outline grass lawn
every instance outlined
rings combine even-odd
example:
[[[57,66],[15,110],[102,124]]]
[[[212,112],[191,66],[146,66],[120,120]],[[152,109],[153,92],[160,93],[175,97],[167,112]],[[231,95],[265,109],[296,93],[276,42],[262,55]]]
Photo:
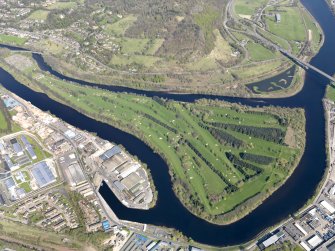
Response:
[[[262,61],[276,58],[276,57],[275,53],[272,52],[266,48],[259,44],[253,42],[249,42],[247,46],[248,51],[250,56],[250,60],[255,61]]]
[[[335,88],[333,86],[329,85],[327,87],[326,97],[331,100],[334,101],[335,101]]]
[[[33,159],[33,163],[36,163],[48,157],[49,157],[50,154],[44,151],[43,150],[39,144],[33,139],[27,135],[25,135],[28,141],[32,146],[35,153],[37,157],[34,161]]]
[[[122,38],[114,40],[121,46],[121,52],[125,54],[130,54],[137,53],[141,54],[145,49],[149,41],[149,39],[144,39],[126,38]]]
[[[141,65],[145,67],[152,67],[159,59],[158,57],[141,55],[124,56],[122,55],[114,55],[110,63],[110,65],[125,66],[127,66],[135,64]]]
[[[265,0],[236,0],[235,3],[235,13],[239,15],[248,15],[252,16],[255,12],[255,10],[266,3],[268,2]]]
[[[293,168],[293,162],[298,157],[301,150],[296,146],[289,147],[277,141],[279,136],[272,140],[253,135],[250,135],[236,129],[219,127],[221,123],[237,126],[250,126],[261,132],[265,130],[276,130],[284,135],[288,125],[281,124],[279,118],[284,118],[288,121],[294,121],[303,124],[303,115],[297,110],[276,109],[276,111],[268,112],[219,102],[210,104],[204,101],[193,104],[187,104],[176,102],[150,99],[146,97],[128,94],[119,94],[77,85],[58,80],[46,75],[44,78],[39,79],[41,85],[49,88],[49,92],[59,95],[63,101],[75,108],[83,110],[90,114],[96,114],[97,118],[105,117],[113,125],[135,134],[140,133],[145,141],[166,158],[171,169],[177,179],[185,183],[188,187],[187,193],[204,206],[205,214],[214,216],[227,212],[249,198],[259,193],[265,194],[267,190],[278,186],[287,176]],[[243,161],[239,156],[245,152],[258,156],[266,156],[274,161],[269,164],[259,164],[255,162]],[[242,167],[236,167],[228,157],[227,153],[233,154],[241,163]],[[190,208],[192,208],[192,199],[182,201]],[[221,132],[223,138],[213,133],[213,130]],[[302,146],[303,137],[296,135]],[[249,163],[257,169],[249,169]],[[285,162],[286,168],[278,167]],[[301,133],[304,129],[296,129]],[[233,191],[229,191],[233,187],[237,188]],[[136,133],[132,129],[136,127]],[[260,170],[259,174],[254,170]]]
[[[137,17],[133,15],[129,15],[129,16],[124,17],[115,23],[106,25],[105,31],[111,34],[122,36],[124,35],[126,30],[137,20]]]
[[[0,130],[6,130],[8,127],[8,121],[6,119],[5,114],[4,116],[3,111],[0,111]]]
[[[50,11],[42,10],[37,10],[35,11],[29,15],[28,19],[35,20],[46,20],[48,16],[49,12]]]
[[[150,40],[148,44],[149,46],[148,45],[148,50],[146,52],[147,55],[154,55],[162,45],[164,41],[164,39],[153,39],[155,40]]]
[[[28,182],[22,182],[24,183],[20,183],[19,186],[19,187],[24,189],[26,193],[28,193],[32,190],[30,186],[30,183]]]
[[[28,39],[24,38],[23,38],[15,36],[10,35],[0,34],[0,43],[8,44],[23,45],[26,41]]]
[[[266,17],[266,21],[269,31],[287,40],[294,41],[304,41],[306,38],[306,33],[302,17],[298,8],[297,7],[291,8],[293,7],[280,7],[281,22],[277,23],[274,16],[272,17]],[[275,13],[275,10],[269,10],[273,13]]]

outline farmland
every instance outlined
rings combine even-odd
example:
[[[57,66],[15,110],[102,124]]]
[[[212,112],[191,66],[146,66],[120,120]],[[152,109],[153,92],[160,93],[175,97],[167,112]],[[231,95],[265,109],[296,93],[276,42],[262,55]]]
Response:
[[[28,75],[34,79],[34,87],[46,93],[52,97],[73,107],[79,111],[98,120],[106,122],[130,133],[142,139],[164,158],[171,170],[175,193],[187,208],[195,214],[209,221],[224,224],[241,218],[260,203],[284,182],[294,169],[296,164],[300,157],[304,144],[304,113],[298,109],[287,109],[270,107],[266,108],[254,108],[217,101],[199,100],[194,103],[183,103],[122,93],[114,93],[82,86],[62,81],[45,74],[41,78],[41,72],[31,71]],[[293,133],[294,137],[287,137],[287,131]]]

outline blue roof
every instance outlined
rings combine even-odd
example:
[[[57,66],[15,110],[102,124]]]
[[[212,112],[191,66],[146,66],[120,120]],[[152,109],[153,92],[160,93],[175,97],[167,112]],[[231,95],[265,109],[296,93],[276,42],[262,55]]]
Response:
[[[22,148],[20,144],[18,143],[14,143],[13,146],[14,151],[17,153],[22,152]]]
[[[106,220],[102,222],[102,226],[105,231],[109,229],[110,229],[110,222],[107,220]]]
[[[23,143],[26,147],[31,146],[31,145],[27,139],[23,134],[21,137],[21,139]]]
[[[121,153],[121,151],[120,147],[116,146],[113,146],[112,148],[106,151],[101,155],[100,154],[100,158],[104,161],[116,155],[117,154]]]
[[[28,146],[27,149],[28,152],[31,157],[32,158],[36,158],[37,157],[32,147],[30,146]]]
[[[32,173],[37,182],[39,187],[45,186],[55,181],[55,177],[50,169],[50,168],[44,161],[34,165],[32,168]]]
[[[7,188],[8,189],[9,189],[15,186],[15,183],[12,177],[10,177],[10,178],[5,180],[4,182]]]
[[[6,97],[4,98],[3,99],[4,103],[7,109],[8,108],[13,108],[19,105],[19,102],[18,102],[14,99],[10,97]]]
[[[4,159],[8,167],[9,168],[13,167],[14,164],[12,162],[8,155],[6,155],[5,154]]]

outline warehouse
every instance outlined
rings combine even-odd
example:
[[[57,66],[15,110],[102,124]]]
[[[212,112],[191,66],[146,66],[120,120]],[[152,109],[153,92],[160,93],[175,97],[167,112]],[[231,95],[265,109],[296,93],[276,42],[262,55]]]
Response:
[[[145,181],[139,177],[136,173],[132,173],[126,177],[125,178],[121,180],[121,184],[128,190],[130,190],[136,185],[139,183],[143,183]]]
[[[116,155],[121,153],[121,151],[120,147],[116,146],[113,146],[112,148],[106,151],[101,155],[99,156],[102,161],[104,161]]]
[[[324,200],[319,203],[331,214],[333,214],[335,212],[335,208],[326,201]]]
[[[14,138],[10,140],[10,142],[12,145],[14,151],[17,155],[18,156],[24,155],[23,154],[23,150],[21,146],[18,142],[16,138]]]
[[[12,177],[9,178],[4,181],[4,182],[8,190],[9,190],[14,187],[15,187],[15,183]]]
[[[43,161],[34,165],[31,170],[32,173],[39,187],[43,187],[55,181],[56,179],[50,168],[47,164],[47,163]]]
[[[318,245],[322,243],[323,240],[317,235],[312,236],[310,239],[307,240],[307,241],[309,245],[313,248],[317,247]]]
[[[86,181],[85,175],[84,174],[78,163],[75,163],[65,168],[65,173],[69,183],[71,187],[77,186]]]
[[[22,141],[26,149],[30,156],[33,160],[37,159],[37,157],[34,151],[32,146],[24,135],[21,136],[21,141]]]
[[[137,164],[133,163],[129,163],[129,165],[125,166],[124,169],[123,168],[120,174],[121,177],[124,178],[128,176],[130,174],[136,171],[137,171],[140,166],[140,164],[136,163]]]

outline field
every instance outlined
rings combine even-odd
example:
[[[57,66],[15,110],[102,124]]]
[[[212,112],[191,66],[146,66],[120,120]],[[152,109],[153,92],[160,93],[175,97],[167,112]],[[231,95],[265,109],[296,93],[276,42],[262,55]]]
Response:
[[[49,12],[50,11],[42,10],[37,10],[30,14],[29,18],[28,16],[28,19],[37,20],[46,20],[48,16]]]
[[[277,57],[276,54],[275,54],[266,48],[259,44],[253,42],[249,42],[247,46],[249,52],[250,58],[250,60],[255,61],[262,61],[276,58]]]
[[[281,22],[277,23],[274,16],[266,18],[266,22],[269,31],[287,40],[292,41],[304,41],[306,38],[306,33],[304,25],[303,20],[299,11],[298,8],[286,7],[281,7],[280,11],[276,11],[281,14]],[[273,13],[276,12],[273,10],[269,10]]]
[[[115,55],[116,56],[113,56],[111,62],[110,60],[110,65],[122,66],[126,66],[135,65],[133,64],[141,65],[146,67],[150,67],[154,65],[159,59],[158,57],[150,56],[137,55],[127,56],[119,55]]]
[[[236,14],[241,15],[248,15],[252,16],[255,12],[255,9],[259,7],[267,2],[266,0],[239,0],[235,1],[235,10]]]
[[[127,29],[135,22],[137,18],[133,15],[129,15],[112,24],[107,24],[105,30],[106,32],[114,35],[123,36]]]
[[[26,41],[26,39],[25,38],[21,38],[16,36],[1,34],[0,35],[0,43],[9,44],[19,45],[23,45]]]
[[[242,216],[258,204],[284,181],[294,168],[301,153],[301,148],[304,144],[304,114],[296,108],[291,110],[276,108],[258,109],[221,102],[201,100],[193,104],[189,104],[128,94],[118,94],[68,83],[46,75],[37,82],[40,89],[54,97],[82,112],[127,131],[144,140],[156,151],[162,155],[169,165],[173,174],[174,190],[187,208],[196,214],[208,220],[222,223]],[[287,127],[294,130],[294,145],[285,140]],[[235,209],[233,216],[228,219],[225,214]],[[31,73],[34,79],[36,73]]]

